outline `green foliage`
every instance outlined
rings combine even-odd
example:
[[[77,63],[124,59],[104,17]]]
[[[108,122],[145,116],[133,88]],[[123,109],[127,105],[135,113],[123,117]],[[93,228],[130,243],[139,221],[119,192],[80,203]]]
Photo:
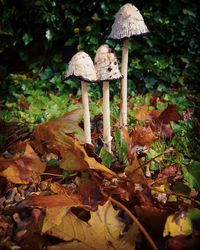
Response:
[[[113,142],[115,147],[116,156],[119,160],[121,163],[126,165],[128,163],[127,152],[127,146],[125,142],[121,137],[121,131],[122,130],[118,129],[114,132],[113,136],[114,138]]]
[[[197,135],[196,134],[195,128],[197,123],[196,119],[191,119],[193,120],[181,121],[177,122],[179,123],[172,123],[172,127],[174,131],[175,134],[171,141],[171,145],[178,151],[180,152],[185,156],[192,159],[196,159],[196,160],[200,161],[200,154],[199,156],[200,148],[200,141]]]
[[[113,155],[107,151],[102,147],[100,151],[99,156],[101,157],[102,161],[102,163],[106,166],[110,168],[112,163],[113,157]]]
[[[188,183],[191,188],[197,188],[195,189],[200,190],[200,162],[194,161],[189,165],[187,166],[183,166],[182,169],[184,176],[184,178]]]
[[[57,71],[61,75],[66,67],[63,67],[77,50],[83,49],[93,57],[97,48],[106,41],[106,36],[110,33],[115,14],[126,1],[120,0],[114,3],[109,0],[93,1],[88,0],[76,2],[60,0],[51,1],[47,0],[27,1],[23,0],[19,2],[4,0],[0,2],[0,53],[1,57],[0,68],[0,82],[5,91],[10,87],[5,80],[9,73],[26,71],[29,70],[36,79],[45,80],[53,77]],[[143,37],[133,37],[130,41],[129,52],[129,90],[143,92],[146,88],[161,91],[167,90],[167,87],[190,87],[191,89],[198,88],[199,84],[198,72],[199,62],[199,40],[198,36],[200,29],[200,18],[198,14],[199,7],[197,2],[190,2],[187,0],[175,0],[165,1],[157,0],[152,2],[135,0],[133,4],[140,10],[151,33],[147,36]],[[112,41],[108,41],[116,50],[118,58],[121,61],[121,43],[116,43]],[[77,84],[72,88],[77,90]],[[74,84],[72,80],[68,85]],[[115,94],[117,89],[113,88]]]

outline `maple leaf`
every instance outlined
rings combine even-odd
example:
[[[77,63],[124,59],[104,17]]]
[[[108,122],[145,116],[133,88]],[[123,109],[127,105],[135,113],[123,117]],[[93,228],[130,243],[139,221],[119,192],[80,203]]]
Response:
[[[69,137],[69,135],[72,136],[82,142],[85,142],[83,129],[78,125],[80,121],[82,118],[83,113],[82,109],[77,109],[73,111],[66,114],[62,116],[45,123],[40,124],[34,129],[34,133],[36,140],[44,142],[56,141],[61,142],[65,142],[69,143],[70,146],[72,142]]]
[[[69,184],[69,186],[63,186],[60,184],[55,182],[50,185],[50,189],[55,193],[61,195],[65,195],[71,198],[71,199],[79,201],[80,204],[82,204],[87,207],[91,210],[94,211],[96,210],[98,205],[101,204],[101,205],[105,203],[106,199],[106,197],[101,194],[101,191],[98,183],[92,180],[84,178],[79,180],[79,184],[75,186],[74,191]]]
[[[151,122],[152,121],[159,117],[162,112],[161,110],[157,110],[153,109],[154,110],[149,110],[149,109],[148,105],[144,104],[138,111],[135,116],[135,120],[136,119],[139,121]]]
[[[21,148],[17,148],[21,151],[21,154],[17,153],[14,157],[7,159],[0,158],[0,171],[1,169],[0,175],[5,177],[6,178],[11,182],[18,184],[27,184],[31,182],[33,182],[37,183],[39,180],[39,176],[45,169],[45,164],[41,162],[40,158],[39,157],[32,148],[28,142],[25,142],[20,145]]]
[[[155,141],[156,137],[156,136],[152,130],[150,126],[144,127],[138,124],[139,125],[136,125],[134,129],[131,133],[131,140],[130,147],[134,147],[132,146],[136,145],[144,146],[148,147],[151,143]]]
[[[91,212],[91,217],[88,222],[83,221],[76,217],[72,212],[68,212],[59,225],[56,225],[46,232],[48,234],[59,238],[67,242],[62,246],[67,249],[82,250],[97,250],[101,249],[106,250],[112,249],[125,250],[133,250],[135,245],[135,241],[138,234],[138,229],[135,224],[131,227],[125,236],[121,237],[125,226],[124,223],[120,222],[117,216],[118,212],[114,210],[110,200],[102,206],[100,206],[96,212]],[[53,249],[57,246],[53,246],[48,249]],[[61,245],[58,245],[58,250]]]
[[[182,117],[177,111],[177,105],[173,104],[169,104],[165,110],[158,116],[160,117],[157,117],[156,122],[157,123],[164,124],[168,124],[172,121],[178,121],[182,119]]]
[[[68,208],[65,206],[57,206],[55,207],[47,207],[45,213],[46,211],[45,217],[43,223],[42,229],[42,233],[44,233],[52,228],[52,227],[60,225],[69,208]],[[53,221],[52,219],[53,217]]]
[[[89,169],[97,170],[109,175],[110,176],[116,176],[116,173],[111,170],[102,164],[95,160],[95,158],[91,157],[88,156],[83,146],[81,146],[79,142],[75,140],[74,139],[74,144],[71,148],[69,152],[65,152],[65,153],[61,162],[61,168],[65,169],[66,170],[80,171],[84,170]]]
[[[95,158],[88,156],[84,148],[81,144],[83,132],[79,126],[77,121],[80,117],[80,110],[76,110],[72,112],[48,122],[39,125],[35,128],[34,133],[36,139],[42,147],[45,143],[45,145],[50,152],[54,152],[62,157],[60,167],[66,170],[79,171],[89,169],[93,169],[101,171],[113,176],[115,173],[105,166],[96,161]]]

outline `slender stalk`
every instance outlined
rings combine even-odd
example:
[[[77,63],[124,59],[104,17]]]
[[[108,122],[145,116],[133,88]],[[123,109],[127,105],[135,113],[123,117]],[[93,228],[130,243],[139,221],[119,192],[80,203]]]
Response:
[[[110,118],[110,99],[109,88],[109,81],[104,81],[103,84],[103,131],[104,147],[107,151],[111,153],[111,142],[112,138],[111,135]]]
[[[84,128],[85,138],[85,142],[91,144],[91,128],[90,121],[89,104],[87,88],[87,83],[85,81],[81,81],[82,97],[83,108],[84,116]]]
[[[122,127],[126,127],[127,125],[127,81],[128,63],[128,49],[129,39],[127,38],[123,41],[122,56],[121,72],[123,79],[122,77],[121,86],[121,103],[120,120],[120,126]]]

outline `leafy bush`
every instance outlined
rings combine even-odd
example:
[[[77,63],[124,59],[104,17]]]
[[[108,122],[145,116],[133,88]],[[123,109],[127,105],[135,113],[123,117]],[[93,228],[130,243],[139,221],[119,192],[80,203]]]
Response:
[[[53,74],[44,80],[48,80],[57,72],[61,75],[66,67],[66,64],[77,50],[83,49],[93,57],[97,48],[106,41],[106,37],[110,32],[114,19],[114,15],[118,10],[126,1],[120,0],[114,3],[109,0],[94,1],[82,0],[78,2],[58,0],[53,1],[47,0],[27,1],[23,0],[19,2],[5,0],[0,2],[0,13],[1,17],[0,24],[0,53],[1,57],[0,68],[0,82],[5,91],[9,87],[9,83],[5,83],[5,79],[10,73],[29,72],[31,77],[38,79],[38,73],[43,81],[44,79],[42,75],[48,75],[48,70]],[[133,4],[138,8],[144,17],[146,23],[151,32],[149,36],[132,38],[130,43],[129,70],[129,87],[131,91],[136,91],[143,92],[147,88],[162,91],[169,87],[188,87],[191,89],[197,89],[199,85],[198,69],[199,63],[199,50],[198,36],[200,29],[200,18],[198,14],[199,7],[197,2],[186,0],[169,0],[165,2],[158,0],[152,2],[135,0]],[[115,47],[119,60],[121,60],[121,43],[108,42]],[[111,92],[116,91],[112,87]],[[77,85],[73,88],[77,89]]]

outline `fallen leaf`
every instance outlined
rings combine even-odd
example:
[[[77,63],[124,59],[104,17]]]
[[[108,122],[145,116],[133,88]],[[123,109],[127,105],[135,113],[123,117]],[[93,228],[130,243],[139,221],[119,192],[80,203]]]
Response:
[[[160,117],[157,117],[156,122],[158,124],[168,124],[172,121],[178,121],[182,119],[182,117],[177,111],[177,105],[173,104],[169,104],[167,108],[158,116]]]
[[[135,241],[138,234],[138,229],[135,224],[130,228],[126,235],[122,237],[122,233],[124,229],[125,225],[121,222],[119,220],[117,216],[118,212],[114,210],[110,201],[109,201],[102,206],[100,206],[96,212],[91,212],[91,217],[88,223],[83,221],[79,219],[71,212],[67,213],[63,220],[61,224],[52,228],[51,230],[47,231],[47,234],[57,237],[65,241],[69,241],[63,246],[67,249],[81,250],[83,249],[92,250],[100,250],[98,249],[107,250],[111,249],[126,250],[133,250],[135,245]],[[55,249],[50,247],[49,249]]]
[[[45,145],[49,152],[52,152],[57,155],[61,155],[59,156],[62,157],[60,167],[66,170],[80,171],[88,169],[92,169],[97,170],[103,172],[112,176],[116,176],[116,173],[97,161],[95,158],[88,156],[85,150],[83,145],[81,145],[81,139],[82,129],[78,125],[72,118],[72,111],[71,113],[62,117],[53,120],[46,123],[41,124],[36,127],[34,131],[35,137],[41,147]],[[80,128],[81,129],[81,133],[76,134],[75,131],[76,130],[80,132]],[[73,112],[78,112],[77,110]]]
[[[90,169],[92,169],[100,171],[108,174],[112,176],[116,176],[116,173],[111,170],[102,164],[96,161],[95,158],[91,157],[88,156],[84,148],[85,147],[82,147],[78,141],[75,141],[75,147],[80,150],[81,150],[83,156],[85,161],[86,161]]]
[[[142,169],[140,165],[140,163],[138,159],[137,158],[136,154],[135,152],[134,158],[132,162],[129,166],[125,168],[125,173],[129,179],[134,184],[147,184],[146,178]]]
[[[80,148],[74,147],[69,150],[66,150],[66,151],[62,158],[60,165],[61,168],[68,171],[83,171],[87,169],[89,169],[89,165],[87,163],[84,158],[85,158],[84,152],[81,151]]]
[[[59,207],[55,206],[57,207],[47,207],[45,213],[45,217],[43,223],[42,229],[42,233],[44,233],[52,228],[52,227],[60,225],[62,221],[68,210],[69,209],[65,207],[67,206],[62,207],[58,206]]]
[[[44,142],[56,141],[61,142],[65,142],[65,141],[71,144],[70,138],[68,138],[69,135],[73,137],[82,142],[84,142],[85,141],[83,129],[78,125],[82,117],[83,112],[82,109],[77,109],[75,110],[55,119],[51,120],[48,122],[40,124],[34,128],[34,133],[36,140]]]
[[[94,211],[97,209],[98,205],[103,205],[105,202],[107,198],[106,197],[102,195],[99,185],[99,184],[92,180],[88,179],[82,180],[80,180],[80,184],[79,184],[77,192],[78,192],[81,198],[83,204],[88,206],[92,208],[93,212]]]
[[[64,186],[60,184],[55,182],[50,185],[50,189],[55,193],[60,195],[64,195],[69,197],[74,200],[77,200],[78,203],[82,204],[89,209],[93,211],[97,210],[98,205],[101,205],[105,203],[106,199],[102,194],[98,183],[92,180],[85,178],[83,178],[79,180],[79,184],[75,185],[75,187],[69,184]]]
[[[139,125],[136,125],[134,129],[131,133],[131,139],[130,148],[134,147],[136,145],[144,146],[148,147],[151,143],[155,141],[156,137],[156,136],[150,126],[144,127],[138,124]]]
[[[167,241],[167,249],[170,250],[195,250],[199,249],[200,243],[200,232],[198,231],[194,231],[191,236],[188,236],[182,235],[171,238],[170,237]]]
[[[4,170],[0,173],[0,175],[5,177],[9,181],[18,184],[27,184],[31,182],[33,182],[37,183],[39,180],[39,176],[45,169],[45,164],[41,162],[40,158],[39,157],[35,152],[28,142],[25,142],[21,144],[21,149],[19,149],[21,154],[17,153],[14,157],[7,159],[0,159],[0,170]]]
[[[44,207],[48,208],[55,207],[64,207],[62,206],[69,207],[75,207],[79,206],[80,207],[84,207],[84,206],[79,199],[72,197],[74,198],[65,195],[61,195],[57,194],[53,195],[40,195],[32,194],[23,201],[23,205],[27,207]]]
[[[181,171],[181,165],[176,163],[168,167],[164,168],[164,170],[162,170],[162,172],[158,174],[157,178],[159,179],[160,178],[170,178],[174,180],[175,181],[179,180],[183,178],[183,175]]]
[[[157,110],[153,109],[154,110],[149,110],[149,108],[145,103],[138,111],[135,116],[135,120],[136,119],[139,121],[152,122],[150,121],[154,120],[159,117],[162,112],[161,110]]]
[[[165,237],[169,235],[169,236],[173,237],[181,235],[188,235],[192,234],[192,224],[190,219],[186,212],[181,212],[178,216],[174,214],[168,216],[167,220],[166,221],[163,233],[164,238]]]
[[[169,214],[169,213],[167,210],[155,207],[156,206],[148,206],[144,205],[140,206],[136,205],[138,206],[135,206],[135,210],[139,219],[143,224],[148,226],[154,233],[163,235],[162,234],[166,220]]]

